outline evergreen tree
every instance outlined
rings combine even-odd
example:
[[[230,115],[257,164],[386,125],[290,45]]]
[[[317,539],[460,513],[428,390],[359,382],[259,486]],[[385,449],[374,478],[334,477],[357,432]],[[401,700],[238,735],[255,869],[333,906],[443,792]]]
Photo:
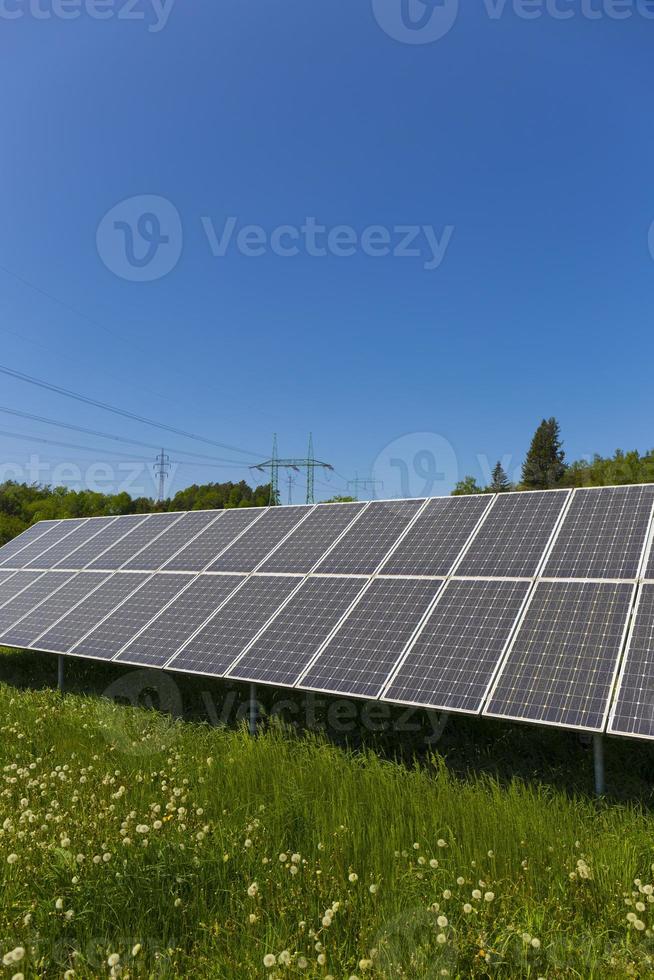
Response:
[[[564,461],[565,456],[562,446],[559,423],[553,417],[541,422],[534,435],[522,469],[522,483],[528,489],[547,489],[556,486],[564,476],[566,469]]]
[[[492,472],[492,479],[489,488],[492,492],[497,493],[506,492],[511,490],[512,486],[505,471],[504,470],[500,461],[498,461]]]

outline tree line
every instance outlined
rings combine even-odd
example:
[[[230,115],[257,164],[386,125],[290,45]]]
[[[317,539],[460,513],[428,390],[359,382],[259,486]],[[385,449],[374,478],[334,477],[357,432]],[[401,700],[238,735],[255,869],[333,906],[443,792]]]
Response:
[[[467,476],[456,484],[453,494],[492,493],[512,491],[636,484],[654,482],[654,449],[642,455],[637,451],[616,450],[612,457],[603,457],[596,453],[591,460],[578,460],[566,464],[559,422],[553,417],[542,421],[536,430],[522,466],[520,483],[512,484],[499,461],[493,469],[490,484],[481,487],[473,476]]]
[[[162,503],[146,497],[133,498],[126,492],[115,494],[104,494],[88,490],[75,491],[64,487],[52,487],[8,481],[0,485],[0,545],[21,533],[32,524],[47,519],[74,518],[146,513],[262,506],[268,505],[270,494],[269,484],[252,488],[244,481],[189,486]]]

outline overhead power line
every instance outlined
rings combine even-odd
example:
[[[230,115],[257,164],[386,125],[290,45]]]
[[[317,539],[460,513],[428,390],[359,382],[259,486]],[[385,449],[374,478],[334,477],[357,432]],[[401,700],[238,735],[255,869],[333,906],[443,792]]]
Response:
[[[261,455],[256,453],[216,441],[139,415],[112,405],[93,399],[71,390],[34,377],[0,364],[0,373],[78,401],[135,421],[197,441],[215,446],[229,451],[242,453],[252,456]]]
[[[33,421],[37,421],[45,424],[69,429],[75,431],[127,444],[158,450],[160,448],[157,444],[144,442],[132,439],[114,434],[88,428],[15,409],[0,404],[0,413],[8,414]],[[245,467],[249,465],[242,461],[222,458],[183,449],[172,449],[176,454],[192,456],[217,463],[233,464],[237,466]]]

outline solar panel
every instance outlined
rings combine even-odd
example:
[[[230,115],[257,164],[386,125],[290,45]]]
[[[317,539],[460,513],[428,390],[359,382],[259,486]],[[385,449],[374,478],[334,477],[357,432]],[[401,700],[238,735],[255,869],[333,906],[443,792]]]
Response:
[[[242,576],[219,576],[201,575],[126,647],[116,659],[121,662],[162,668],[180,648],[207,620],[218,607],[243,580]]]
[[[218,518],[220,511],[199,511],[187,513],[155,541],[124,565],[125,570],[157,570],[179,551],[191,542],[201,531]]]
[[[39,555],[26,564],[25,567],[47,570],[55,567],[64,559],[82,545],[91,541],[103,528],[113,524],[115,517],[89,519],[70,534],[58,542],[52,545]]]
[[[373,501],[360,518],[316,568],[320,573],[369,575],[373,573],[423,504],[423,500]]]
[[[635,615],[619,679],[608,728],[609,733],[650,739],[654,739],[654,585],[646,584],[641,587],[637,603]]]
[[[115,570],[119,568],[139,552],[180,518],[180,514],[176,513],[151,514],[146,520],[137,526],[96,559],[88,564],[88,568],[92,570]]]
[[[4,633],[7,629],[28,613],[39,603],[50,595],[71,577],[71,573],[50,571],[45,573],[32,573],[38,576],[35,580],[0,608],[0,633]],[[5,588],[3,585],[2,592],[4,598]],[[6,585],[11,585],[11,581]]]
[[[22,570],[15,572],[9,572],[9,578],[3,583],[0,589],[0,608],[29,586],[41,578],[43,573],[39,572]]]
[[[462,560],[455,570],[456,576],[481,577],[533,577],[536,573],[547,546],[570,493],[566,491],[539,491],[499,494]]]
[[[188,583],[188,577],[181,574],[159,574],[152,577],[89,634],[76,644],[70,652],[79,656],[105,660],[111,660],[164,606],[171,599]]]
[[[329,548],[365,507],[365,503],[338,503],[316,507],[287,539],[259,569],[265,572],[308,573]]]
[[[309,664],[314,655],[364,586],[361,579],[314,577],[307,580],[255,642],[239,660],[228,676],[244,680],[292,687]]]
[[[491,495],[472,495],[444,498],[435,498],[430,500],[400,544],[380,569],[383,574],[441,576],[446,577],[492,499]]]
[[[430,616],[382,696],[385,700],[446,710],[477,714],[481,711],[487,690],[530,587],[529,582],[496,580],[451,580],[441,594]]]
[[[422,579],[376,579],[352,610],[299,684],[302,688],[369,698],[377,698],[396,663],[442,584],[438,581]]]
[[[42,521],[30,527],[19,535],[3,545],[0,549],[0,565],[8,565],[10,560],[17,556],[27,545],[48,534],[61,522],[51,520],[49,521]]]
[[[634,579],[638,573],[654,503],[654,485],[576,490],[542,574],[546,578],[589,578]]]
[[[192,542],[163,566],[166,571],[202,571],[244,531],[266,512],[264,508],[242,508],[224,510],[219,520],[212,524]]]
[[[81,526],[87,523],[88,518],[64,520],[59,522],[42,538],[37,538],[17,554],[13,560],[13,567],[25,568],[27,564],[58,542],[66,538]],[[9,565],[9,559],[2,564]]]
[[[69,580],[20,620],[0,635],[0,644],[18,647],[26,647],[106,579],[107,573],[90,573],[82,572]]]
[[[0,571],[0,585],[8,580],[8,579],[17,573],[13,570],[9,569],[7,570]],[[2,598],[2,594],[0,592],[0,602],[4,601]]]
[[[272,507],[215,561],[209,566],[208,571],[238,572],[251,572],[270,552],[309,511],[307,507],[298,506]]]
[[[171,669],[215,676],[223,676],[244,648],[254,637],[298,585],[298,578],[284,576],[252,576],[227,602],[166,667]]]
[[[31,648],[45,651],[65,653],[107,616],[132,592],[149,578],[146,574],[120,573],[112,576],[95,591],[50,628],[27,646]]]
[[[59,561],[54,567],[64,569],[83,569],[91,562],[102,554],[133,529],[147,520],[149,515],[140,514],[119,516],[109,524],[103,523],[99,534]]]
[[[635,588],[629,583],[541,582],[537,585],[504,664],[493,686],[484,715],[594,731],[602,731]]]

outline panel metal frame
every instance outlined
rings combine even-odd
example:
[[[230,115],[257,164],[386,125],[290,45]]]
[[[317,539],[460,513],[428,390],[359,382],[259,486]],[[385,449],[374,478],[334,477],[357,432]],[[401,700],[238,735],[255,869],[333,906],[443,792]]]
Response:
[[[36,543],[43,538],[47,536],[61,523],[63,519],[52,519],[52,527],[44,529],[43,533],[36,536],[34,539],[27,542],[12,555],[9,560],[13,561],[16,558],[29,546]],[[11,565],[5,566],[3,561],[0,557],[0,568],[4,570],[7,569],[24,570],[24,567]],[[32,528],[38,526],[40,522],[36,522],[36,524],[26,528],[22,535]]]
[[[480,707],[478,711],[435,705],[426,705],[422,702],[396,699],[388,697],[386,693],[391,686],[435,612],[441,600],[450,586],[456,582],[474,583],[479,582],[507,582],[528,584],[533,580],[519,577],[481,576],[476,578],[461,576],[450,576],[436,595],[420,628],[407,645],[393,671],[389,677],[378,699],[388,704],[404,705],[436,711],[446,711],[451,714],[479,717],[486,702],[489,690],[496,676],[507,646],[511,641],[521,617],[526,604],[532,592],[532,588],[528,586],[525,596],[513,623],[484,693],[480,698]]]
[[[497,672],[493,685],[489,690],[481,715],[483,717],[502,721],[523,723],[538,726],[592,734],[604,733],[614,696],[616,678],[619,672],[625,641],[633,614],[634,599],[637,591],[637,583],[634,579],[562,578],[541,578],[535,584],[530,593],[517,626],[502,662],[502,669]],[[631,597],[612,674],[612,679],[603,714],[601,727],[583,726],[540,720],[518,715],[499,714],[488,710],[488,704],[491,702],[534,598],[540,582],[547,584],[598,584],[631,586]]]

